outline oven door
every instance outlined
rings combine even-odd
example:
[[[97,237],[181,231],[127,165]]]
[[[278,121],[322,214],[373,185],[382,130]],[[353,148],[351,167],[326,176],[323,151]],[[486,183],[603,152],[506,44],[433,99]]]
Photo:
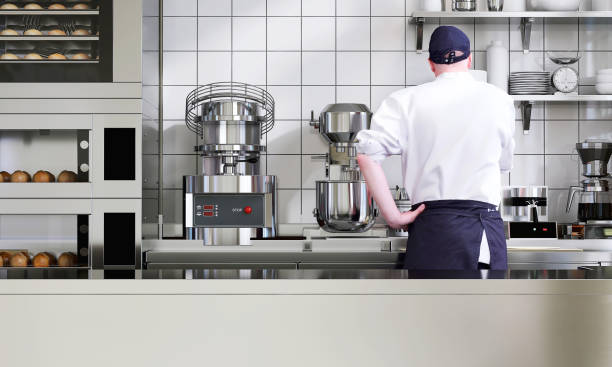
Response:
[[[64,0],[53,1],[54,5],[59,4],[61,9],[49,9],[51,2],[43,0],[38,2],[40,9],[27,9],[22,6],[15,10],[0,10],[0,82],[11,83],[20,83],[113,82],[113,0],[93,0],[80,2],[87,8],[73,8],[75,3]]]

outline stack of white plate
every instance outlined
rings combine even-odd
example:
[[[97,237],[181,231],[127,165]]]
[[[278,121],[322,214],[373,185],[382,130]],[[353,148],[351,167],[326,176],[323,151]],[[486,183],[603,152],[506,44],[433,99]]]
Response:
[[[612,69],[605,69],[597,71],[596,84],[596,89],[599,94],[612,94]]]
[[[545,95],[551,93],[550,74],[549,72],[514,72],[510,74],[509,85],[509,93],[515,95]]]

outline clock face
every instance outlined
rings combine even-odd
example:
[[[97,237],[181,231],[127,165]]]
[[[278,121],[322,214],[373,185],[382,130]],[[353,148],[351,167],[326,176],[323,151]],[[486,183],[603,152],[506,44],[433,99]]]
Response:
[[[565,93],[569,93],[573,92],[577,89],[578,85],[578,73],[573,69],[569,67],[562,67],[553,73],[552,82],[553,86],[561,92]]]

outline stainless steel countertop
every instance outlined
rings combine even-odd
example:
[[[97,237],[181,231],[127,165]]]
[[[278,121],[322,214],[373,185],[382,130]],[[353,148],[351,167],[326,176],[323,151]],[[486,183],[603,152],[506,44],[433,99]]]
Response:
[[[319,279],[338,280],[407,279],[555,279],[559,280],[596,279],[612,279],[612,266],[610,267],[597,267],[575,270],[521,270],[499,271],[441,271],[437,270],[417,271],[395,270],[283,270],[271,269],[251,270],[209,269],[186,269],[176,270],[164,269],[143,271],[143,279],[186,279],[251,280],[312,280]]]

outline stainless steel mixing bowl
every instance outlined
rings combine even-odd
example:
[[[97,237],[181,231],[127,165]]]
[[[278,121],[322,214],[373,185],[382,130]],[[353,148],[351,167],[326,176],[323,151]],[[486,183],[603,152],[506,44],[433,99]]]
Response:
[[[328,232],[337,233],[341,232],[358,233],[367,231],[375,224],[376,212],[374,205],[373,199],[368,199],[367,190],[365,181],[316,181],[316,208],[314,212],[317,221],[321,228]]]

